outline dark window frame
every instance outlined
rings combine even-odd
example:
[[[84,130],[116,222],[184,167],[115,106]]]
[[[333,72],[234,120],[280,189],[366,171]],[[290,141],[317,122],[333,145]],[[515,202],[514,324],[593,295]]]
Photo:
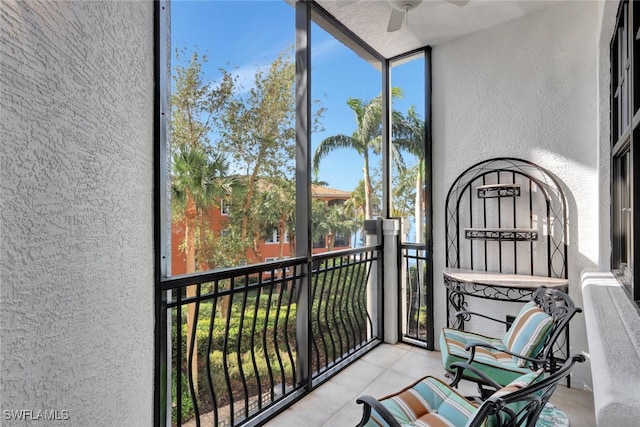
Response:
[[[620,3],[616,20],[616,26],[610,45],[611,75],[611,203],[611,237],[612,245],[611,264],[613,273],[633,301],[640,302],[640,284],[635,278],[637,271],[633,266],[640,263],[638,251],[633,250],[639,240],[640,228],[635,226],[634,206],[638,205],[639,194],[634,185],[637,178],[635,164],[639,164],[637,158],[639,150],[635,149],[636,140],[640,142],[640,4],[626,0]]]

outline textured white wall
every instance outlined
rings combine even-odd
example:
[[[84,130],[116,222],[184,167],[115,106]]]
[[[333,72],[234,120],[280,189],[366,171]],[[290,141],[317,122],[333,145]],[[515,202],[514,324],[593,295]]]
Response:
[[[152,424],[153,398],[153,173],[153,2],[56,2],[4,0],[0,2],[0,139],[0,270],[1,368],[0,425],[26,425],[6,420],[5,410],[30,410],[67,411],[69,421],[46,422],[41,425],[90,426],[147,426]]]
[[[568,251],[570,293],[580,307],[581,302],[580,272],[585,268],[597,266],[599,255],[597,72],[598,34],[598,3],[576,1],[555,6],[433,49],[433,73],[434,237],[437,248],[444,245],[444,203],[449,186],[464,169],[482,160],[500,156],[517,157],[532,161],[548,169],[559,178],[568,199],[569,217],[569,246]],[[434,252],[435,276],[436,330],[445,325],[445,293],[440,272],[445,265],[444,250]],[[583,317],[579,315],[572,323],[572,352],[587,351],[587,344]],[[588,365],[575,368],[575,385],[591,384]]]

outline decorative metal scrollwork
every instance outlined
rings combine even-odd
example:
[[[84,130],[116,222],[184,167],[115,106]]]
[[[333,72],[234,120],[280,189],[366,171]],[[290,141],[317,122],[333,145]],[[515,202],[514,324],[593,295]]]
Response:
[[[465,238],[468,239],[489,240],[498,241],[533,241],[538,240],[538,230],[501,229],[503,230],[489,229],[485,229],[467,228],[465,231]]]
[[[470,282],[462,282],[445,275],[444,280],[445,285],[450,292],[461,294],[478,298],[503,301],[518,302],[527,302],[531,300],[534,290],[525,288],[517,288],[474,283]]]
[[[468,305],[465,299],[464,293],[449,289],[447,291],[448,307],[447,326],[463,330],[465,321],[471,320],[469,315],[457,315],[458,312],[467,310]]]
[[[477,187],[477,198],[489,198],[512,197],[516,197],[520,196],[521,192],[520,186],[515,184],[511,185],[507,184],[507,185],[501,184],[503,185],[489,185],[481,186]]]

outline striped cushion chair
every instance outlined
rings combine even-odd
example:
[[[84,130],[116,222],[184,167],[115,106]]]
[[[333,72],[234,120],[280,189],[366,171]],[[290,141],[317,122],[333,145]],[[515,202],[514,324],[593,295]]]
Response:
[[[430,376],[421,379],[396,393],[378,400],[370,396],[361,396],[356,402],[364,405],[363,415],[357,427],[402,427],[407,426],[438,427],[442,426],[471,427],[534,426],[544,406],[548,401],[560,381],[568,375],[574,363],[584,361],[584,356],[576,355],[566,362],[556,373],[545,378],[542,370],[526,373],[500,389],[498,383],[493,383],[494,393],[488,399],[481,403],[463,397],[455,389],[438,379]],[[475,370],[474,366],[467,369]]]
[[[449,328],[443,328],[440,338],[440,347],[444,368],[455,378],[450,385],[455,386],[463,379],[474,381],[480,385],[487,384],[484,380],[474,373],[453,365],[457,362],[465,362],[477,368],[500,385],[505,385],[522,375],[547,365],[553,357],[552,346],[575,313],[580,312],[574,305],[566,293],[541,287],[534,292],[533,299],[524,305],[516,317],[507,333],[502,338],[490,337],[477,333]],[[479,314],[468,312],[461,312],[457,315],[469,316]],[[505,322],[482,315],[480,316],[503,323]],[[486,398],[487,392],[481,391]]]
[[[357,399],[357,403],[364,405],[362,418],[357,427],[398,427],[411,426],[434,427],[446,426],[451,427],[474,427],[533,426],[539,416],[542,409],[561,380],[568,375],[574,363],[584,361],[584,356],[576,355],[569,360],[555,374],[543,379],[543,371],[530,372],[521,376],[502,388],[496,383],[492,383],[494,394],[481,403],[464,397],[453,388],[437,378],[430,376],[424,377],[401,391],[378,400],[370,396],[363,396]],[[468,370],[476,370],[473,366],[468,366]],[[482,376],[482,372],[477,373]]]

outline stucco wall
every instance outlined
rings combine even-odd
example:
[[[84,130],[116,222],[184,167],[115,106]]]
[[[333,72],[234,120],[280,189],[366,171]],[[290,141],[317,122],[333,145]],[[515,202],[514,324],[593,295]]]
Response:
[[[7,411],[38,410],[59,411],[53,415],[70,420],[42,422],[38,425],[91,426],[152,426],[153,402],[153,106],[153,2],[118,2],[96,1],[57,2],[4,0],[0,2],[0,162],[0,267],[1,371],[0,422],[3,426],[35,424],[9,421]]]
[[[582,306],[580,273],[583,269],[596,267],[600,256],[599,246],[597,86],[598,6],[597,2],[577,1],[558,5],[510,22],[434,48],[433,53],[433,74],[434,236],[436,248],[444,246],[444,203],[449,186],[462,171],[476,162],[498,156],[517,157],[532,161],[548,169],[560,179],[568,201],[569,232],[568,251],[570,293],[578,306]],[[440,272],[444,266],[444,252],[435,250],[434,255],[436,317],[436,332],[445,324],[445,293]],[[572,354],[588,350],[583,316],[578,315],[571,324]],[[591,384],[588,362],[574,369],[574,385],[580,387]]]

